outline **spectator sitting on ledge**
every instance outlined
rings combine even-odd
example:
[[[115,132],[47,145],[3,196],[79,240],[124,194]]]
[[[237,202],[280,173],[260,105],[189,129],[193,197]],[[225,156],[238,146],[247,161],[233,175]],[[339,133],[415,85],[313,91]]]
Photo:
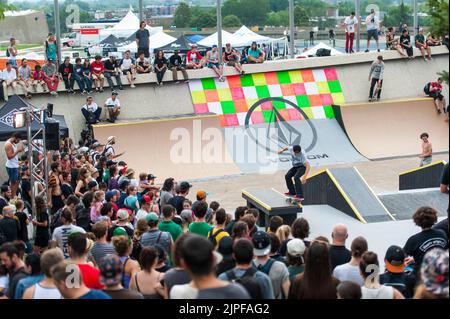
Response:
[[[265,59],[265,56],[262,50],[257,47],[257,43],[255,42],[254,41],[248,51],[248,55],[247,57],[248,63],[263,63]]]
[[[82,106],[82,107],[81,111],[86,120],[87,125],[88,124],[96,124],[100,122],[100,118],[102,110],[102,108],[97,105],[93,100],[93,96],[88,96],[86,100],[86,104]]]

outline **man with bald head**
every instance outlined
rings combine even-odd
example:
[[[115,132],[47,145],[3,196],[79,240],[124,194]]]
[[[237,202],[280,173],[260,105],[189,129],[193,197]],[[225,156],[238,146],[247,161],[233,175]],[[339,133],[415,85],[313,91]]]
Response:
[[[343,224],[337,224],[333,229],[332,236],[331,234],[332,239],[332,243],[330,245],[329,249],[330,263],[333,271],[335,267],[348,263],[351,259],[351,252],[345,246],[346,241],[348,237],[348,232],[347,227]]]

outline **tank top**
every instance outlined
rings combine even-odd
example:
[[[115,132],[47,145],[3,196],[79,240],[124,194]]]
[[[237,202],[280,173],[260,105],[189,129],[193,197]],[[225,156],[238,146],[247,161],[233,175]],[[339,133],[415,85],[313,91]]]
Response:
[[[57,288],[47,288],[43,287],[38,283],[36,283],[35,286],[34,294],[33,295],[33,299],[62,299],[62,298],[61,294]]]
[[[394,289],[391,287],[382,285],[378,288],[373,288],[361,287],[362,293],[362,299],[394,299]]]
[[[6,167],[9,168],[19,168],[19,164],[18,155],[17,155],[11,159],[7,159],[6,163]],[[9,141],[7,143],[11,144],[12,148],[13,148],[13,152],[16,152],[17,150],[17,145],[14,144]]]
[[[138,282],[138,275],[136,272],[134,280],[135,278],[136,287],[137,291],[143,295],[144,299],[164,299],[158,293],[150,294],[145,294],[141,292]],[[159,277],[158,280],[159,282]]]
[[[216,52],[210,51],[209,58],[210,61],[217,61],[219,56],[219,54],[217,50]]]
[[[130,279],[131,281],[131,275],[125,273],[126,267],[126,265],[129,259],[129,257],[125,256],[121,257],[120,258],[120,259],[122,263],[123,267],[122,278],[122,284],[124,288],[129,289]]]

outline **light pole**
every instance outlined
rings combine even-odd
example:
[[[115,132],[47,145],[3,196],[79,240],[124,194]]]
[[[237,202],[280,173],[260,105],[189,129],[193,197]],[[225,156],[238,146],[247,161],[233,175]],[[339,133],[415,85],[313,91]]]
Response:
[[[294,0],[289,0],[289,12],[290,36],[290,53],[291,59],[294,59],[295,57],[295,28],[294,9]]]
[[[218,42],[218,47],[219,59],[219,63],[222,63],[222,20],[221,4],[221,0],[217,0],[217,22]]]
[[[143,21],[144,19],[143,4],[143,0],[139,0],[139,17],[140,21]]]
[[[355,12],[358,22],[358,24],[356,30],[356,52],[360,52],[360,39],[361,21],[360,2],[360,0],[355,0]]]
[[[57,51],[57,58],[56,65],[59,66],[61,62],[61,36],[60,19],[59,0],[54,0],[54,16],[55,32]]]
[[[413,10],[414,20],[413,24],[414,24],[414,35],[415,37],[418,33],[419,29],[418,23],[417,0],[413,0]]]

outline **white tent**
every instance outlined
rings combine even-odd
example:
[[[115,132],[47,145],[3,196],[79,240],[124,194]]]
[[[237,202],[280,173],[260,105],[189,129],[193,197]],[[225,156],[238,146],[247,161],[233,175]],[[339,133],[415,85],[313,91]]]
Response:
[[[226,43],[230,43],[233,46],[237,47],[242,45],[241,41],[236,37],[232,34],[224,30],[222,30],[222,43],[224,47]],[[198,44],[207,47],[211,47],[214,45],[218,45],[218,32],[215,33],[205,38],[198,42]]]
[[[156,49],[167,45],[177,40],[176,38],[169,35],[162,31],[159,32],[150,36],[150,49]],[[137,45],[134,41],[126,45],[118,48],[119,53],[120,52],[124,52],[128,50],[129,50],[134,53],[138,52],[137,51]]]
[[[317,51],[320,49],[326,49],[331,51],[331,56],[340,55],[344,54],[343,53],[329,46],[322,42],[320,42],[320,43],[311,48],[299,55],[299,57],[303,57],[316,56]]]
[[[264,36],[262,36],[254,32],[245,26],[242,26],[239,30],[234,33],[233,36],[240,41],[242,47],[243,46],[250,46],[253,42],[257,42],[258,44],[270,42],[274,40],[274,39]]]
[[[140,21],[138,17],[134,14],[130,7],[130,9],[126,15],[121,21],[111,28],[104,29],[100,30],[100,39],[102,40],[109,36],[109,35],[113,35],[119,38],[128,38],[139,29],[140,25]],[[163,27],[157,27],[153,28],[149,26],[145,27],[150,33],[151,35],[156,33],[162,31]]]

